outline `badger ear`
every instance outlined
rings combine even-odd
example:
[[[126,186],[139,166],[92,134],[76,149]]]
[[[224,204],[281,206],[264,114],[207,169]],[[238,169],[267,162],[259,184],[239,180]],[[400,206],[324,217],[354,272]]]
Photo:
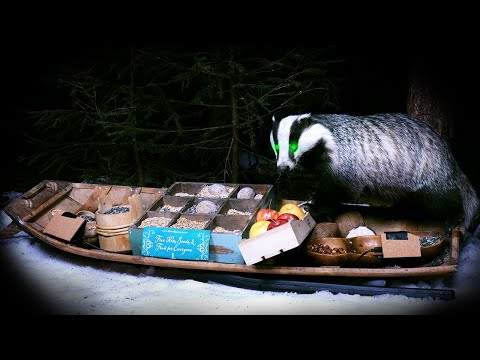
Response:
[[[272,121],[275,122],[275,116],[273,114],[272,119]]]

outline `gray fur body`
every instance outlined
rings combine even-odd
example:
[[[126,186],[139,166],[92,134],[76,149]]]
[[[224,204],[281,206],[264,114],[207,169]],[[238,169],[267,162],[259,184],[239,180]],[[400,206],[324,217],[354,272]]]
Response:
[[[440,216],[464,215],[466,228],[473,232],[479,219],[479,200],[472,186],[459,167],[447,145],[425,122],[400,114],[378,114],[369,116],[327,115],[303,114],[288,116],[278,121],[274,119],[270,140],[277,159],[277,168],[284,170],[291,170],[301,168],[305,171],[314,172],[317,182],[315,198],[317,202],[346,202],[393,205],[405,201],[413,201],[427,211]]]

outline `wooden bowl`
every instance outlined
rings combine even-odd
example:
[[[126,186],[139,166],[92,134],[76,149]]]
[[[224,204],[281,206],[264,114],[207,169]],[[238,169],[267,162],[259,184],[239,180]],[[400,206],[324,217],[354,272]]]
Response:
[[[341,266],[347,264],[349,261],[349,256],[350,248],[349,244],[348,239],[339,237],[323,237],[325,238],[314,239],[310,239],[309,243],[304,247],[304,255],[306,259],[311,265],[316,266]],[[337,248],[341,248],[345,249],[346,253],[334,254],[326,254],[317,252],[310,249],[312,246],[321,245],[328,245],[332,249]]]
[[[426,261],[430,261],[432,260],[439,255],[440,255],[445,245],[446,241],[444,236],[442,236],[439,241],[434,244],[430,246],[422,247],[420,248],[421,252],[421,257]]]
[[[347,239],[350,243],[351,249],[352,247],[352,252],[359,254],[363,254],[365,251],[370,250],[377,247],[382,247],[381,235],[364,235],[362,236],[358,236]],[[364,256],[368,256],[377,255],[381,253],[369,252]]]
[[[431,236],[438,236],[441,238],[437,242],[432,245],[428,246],[420,246],[422,260],[429,261],[433,259],[437,256],[440,255],[446,243],[446,236],[441,234],[437,231],[411,231],[413,235],[419,236],[420,240],[424,237]]]
[[[348,238],[350,245],[352,249],[352,253],[350,259],[350,266],[355,267],[373,267],[378,265],[382,263],[383,252],[365,252],[376,248],[382,248],[381,235],[362,235],[364,236],[359,236]]]

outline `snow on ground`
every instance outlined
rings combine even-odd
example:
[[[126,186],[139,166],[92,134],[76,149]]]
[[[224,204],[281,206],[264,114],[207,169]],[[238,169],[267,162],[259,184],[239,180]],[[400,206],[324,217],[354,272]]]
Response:
[[[80,257],[72,254],[66,254],[48,245],[39,242],[24,232],[20,232],[10,239],[0,242],[1,253],[8,255],[8,264],[15,272],[19,280],[28,287],[36,287],[42,299],[48,303],[49,311],[55,314],[116,315],[199,315],[220,314],[233,315],[237,314],[264,315],[284,314],[293,315],[353,315],[376,314],[386,315],[423,314],[444,311],[453,303],[461,300],[459,295],[453,300],[411,298],[401,295],[390,295],[366,296],[342,294],[334,294],[324,291],[311,294],[284,293],[241,289],[214,283],[207,283],[181,277],[173,270],[127,264],[120,264]],[[467,266],[459,274],[468,273],[468,282],[478,284],[478,273],[476,280]],[[432,287],[426,282],[407,285],[405,286]],[[478,259],[478,247],[467,256],[473,256]],[[433,286],[442,287],[438,281]]]
[[[3,296],[23,296],[24,298],[10,298],[12,303],[21,302],[23,307],[42,302],[46,304],[42,311],[57,315],[255,315],[407,315],[463,312],[476,301],[476,293],[480,283],[479,261],[480,257],[480,240],[476,237],[466,238],[461,253],[459,271],[451,277],[413,283],[401,280],[391,283],[395,286],[454,289],[456,295],[454,300],[409,297],[402,295],[389,295],[366,296],[343,294],[335,294],[325,291],[308,294],[300,294],[289,292],[275,292],[241,289],[211,282],[200,281],[179,270],[137,265],[116,263],[86,258],[64,252],[39,241],[22,231],[6,239],[0,239],[0,249],[3,279],[7,279],[19,294],[7,291]],[[2,228],[10,221],[2,211]]]
[[[10,259],[15,259],[15,269],[23,274],[29,282],[37,284],[56,313],[63,314],[171,314],[194,315],[221,314],[302,314],[306,315],[319,314],[412,314],[424,312],[446,300],[419,299],[402,296],[383,295],[373,297],[368,296],[337,294],[322,292],[311,294],[281,293],[241,289],[213,283],[208,283],[187,279],[168,278],[169,270],[164,277],[162,269],[151,267],[102,262],[102,266],[97,267],[95,261],[86,261],[69,256],[65,258],[61,252],[49,248],[22,232],[9,241],[4,241],[0,244],[2,252],[7,252]]]

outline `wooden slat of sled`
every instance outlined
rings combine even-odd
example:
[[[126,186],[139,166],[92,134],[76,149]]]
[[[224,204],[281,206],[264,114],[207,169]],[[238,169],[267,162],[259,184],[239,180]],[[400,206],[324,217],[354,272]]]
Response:
[[[460,237],[462,236],[461,232],[457,229],[453,229],[451,238],[450,259],[450,264],[453,265],[457,265],[458,263],[459,249]]]
[[[109,192],[112,187],[113,186],[99,186],[95,188],[95,189],[87,200],[83,205],[83,206],[78,209],[78,211],[89,211],[94,212],[97,210],[98,206],[98,198],[105,195]]]
[[[49,207],[62,198],[63,198],[68,195],[68,193],[72,190],[73,186],[72,184],[71,184],[67,186],[67,187],[60,191],[45,202],[34,210],[29,214],[25,216],[22,220],[26,222],[30,221],[33,218],[42,212]]]

